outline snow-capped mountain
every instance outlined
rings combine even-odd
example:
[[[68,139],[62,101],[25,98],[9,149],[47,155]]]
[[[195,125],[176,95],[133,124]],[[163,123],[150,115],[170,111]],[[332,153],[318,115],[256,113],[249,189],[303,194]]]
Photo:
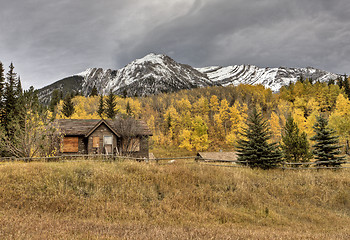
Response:
[[[127,65],[123,68],[118,70],[104,70],[100,68],[93,68],[77,75],[84,76],[84,81],[82,87],[82,91],[84,95],[88,94],[95,85],[101,94],[107,94],[111,89],[113,93],[121,94],[125,94],[129,96],[144,96],[164,92],[170,92],[182,89],[190,89],[200,87],[209,86],[213,85],[211,81],[207,79],[206,75],[187,65],[181,64],[176,62],[168,56],[162,55],[149,54],[143,58],[135,60]]]
[[[275,92],[279,90],[283,86],[287,85],[291,82],[295,82],[302,77],[302,78],[307,79],[305,78],[311,79],[314,81],[318,81],[323,82],[338,78],[339,75],[328,72],[310,67],[304,68],[287,68],[283,67],[275,68],[260,68],[255,66],[249,65],[233,65],[235,66],[221,67],[216,66],[214,67],[197,68],[195,69],[206,75],[212,82],[222,86],[244,84],[250,84],[252,85],[261,84]]]
[[[221,86],[244,84],[261,84],[277,92],[283,86],[296,81],[300,77],[312,79],[314,81],[326,81],[338,78],[339,75],[309,67],[305,68],[261,68],[250,65],[237,65],[225,67],[214,66],[216,67],[194,68],[188,65],[178,63],[166,55],[157,55],[152,53],[140,59],[138,59],[130,63],[123,68],[116,70],[97,68],[90,68],[81,73],[75,75],[61,80],[39,90],[39,97],[44,104],[49,102],[51,94],[54,89],[60,89],[64,92],[73,90],[81,92],[85,96],[89,95],[95,85],[100,94],[108,94],[111,89],[113,93],[130,96],[145,96],[165,92],[172,92],[184,89],[189,89],[216,85]]]

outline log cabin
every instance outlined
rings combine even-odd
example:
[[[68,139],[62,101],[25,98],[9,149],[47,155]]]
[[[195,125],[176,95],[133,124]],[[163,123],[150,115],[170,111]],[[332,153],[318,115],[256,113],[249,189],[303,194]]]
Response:
[[[148,158],[149,154],[149,138],[152,134],[146,123],[140,120],[117,118],[113,120],[105,120],[91,119],[87,120],[83,119],[62,119],[58,120],[58,127],[63,135],[63,141],[61,149],[61,154],[105,154],[129,156],[140,158]]]

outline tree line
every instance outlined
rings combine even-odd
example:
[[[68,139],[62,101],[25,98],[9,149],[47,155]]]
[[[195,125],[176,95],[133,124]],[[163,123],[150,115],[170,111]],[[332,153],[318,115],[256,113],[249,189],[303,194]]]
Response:
[[[37,156],[46,156],[57,153],[59,146],[59,134],[51,120],[50,112],[39,103],[37,92],[32,86],[27,90],[23,91],[20,78],[14,70],[14,66],[12,62],[6,75],[4,74],[5,70],[1,61],[0,63],[0,156],[30,157]]]
[[[347,114],[350,109],[350,101],[346,93],[346,84],[343,83],[349,80],[344,78],[330,83],[313,82],[309,80],[298,81],[282,88],[279,93],[274,93],[260,85],[255,86],[247,85],[201,88],[139,98],[126,98],[122,96],[114,96],[113,107],[116,112],[145,120],[152,131],[153,135],[151,143],[153,148],[162,148],[177,151],[217,151],[221,149],[228,151],[236,151],[243,131],[247,126],[247,120],[254,107],[261,114],[271,132],[268,142],[279,142],[282,157],[290,162],[300,163],[310,160],[316,141],[314,127],[320,115],[327,120],[327,129],[334,129],[339,137],[339,146],[345,145],[341,149],[343,153],[348,153],[348,141],[350,129],[350,121]],[[102,115],[106,117],[104,110],[107,101],[114,95],[110,92],[108,96],[92,96],[88,97],[76,96],[71,100],[76,110],[70,118],[98,118]],[[68,118],[63,113],[64,100],[56,105],[58,118]],[[286,127],[291,133],[285,135]]]
[[[350,110],[350,101],[347,92],[348,81],[346,77],[333,82],[326,83],[314,82],[310,80],[301,80],[281,88],[280,92],[274,93],[260,85],[253,86],[247,85],[220,87],[211,87],[180,91],[175,93],[163,94],[140,98],[136,97],[130,98],[115,95],[111,92],[105,96],[99,95],[95,86],[87,98],[76,93],[65,95],[58,90],[53,91],[49,106],[45,107],[39,103],[36,91],[32,87],[26,91],[22,90],[19,77],[14,71],[13,63],[10,65],[8,73],[4,76],[4,69],[1,63],[1,78],[0,82],[1,104],[1,133],[2,155],[28,156],[49,155],[59,152],[59,146],[52,144],[48,147],[44,142],[56,142],[59,134],[53,120],[64,118],[89,119],[114,118],[117,114],[145,120],[153,133],[150,145],[154,148],[161,148],[179,151],[215,151],[221,150],[238,151],[243,134],[246,130],[253,108],[260,114],[270,132],[266,140],[268,144],[279,143],[281,158],[300,163],[310,160],[312,151],[316,149],[315,126],[320,115],[327,120],[326,129],[334,129],[339,138],[339,143],[346,147],[339,149],[344,153],[348,153],[350,132],[350,120],[347,114]],[[37,133],[30,136],[28,128],[37,129]],[[21,139],[15,136],[28,136]],[[25,152],[17,151],[26,148]],[[27,147],[31,145],[37,147]]]
[[[301,132],[291,116],[289,116],[283,130],[281,143],[269,142],[271,138],[271,132],[267,123],[259,112],[254,108],[248,118],[247,127],[243,129],[237,145],[238,159],[239,162],[252,168],[256,168],[269,169],[278,167],[283,160],[289,161],[295,163],[306,163],[314,156],[316,162],[316,166],[322,166],[336,168],[340,166],[344,161],[344,156],[340,156],[340,146],[338,141],[338,137],[333,129],[329,128],[327,119],[321,115],[317,117],[317,121],[313,127],[315,134],[311,139],[315,142],[312,153],[311,153],[308,140],[305,132]]]

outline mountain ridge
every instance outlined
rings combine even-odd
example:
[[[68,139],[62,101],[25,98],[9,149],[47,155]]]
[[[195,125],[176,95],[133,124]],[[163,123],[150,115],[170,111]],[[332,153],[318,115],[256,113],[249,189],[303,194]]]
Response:
[[[275,92],[284,86],[301,78],[310,78],[314,81],[318,81],[323,82],[338,79],[341,75],[332,73],[311,67],[301,68],[289,68],[285,67],[273,68],[262,68],[252,65],[213,66],[200,68],[195,68],[185,64],[179,63],[174,60],[167,55],[151,53],[142,58],[134,60],[122,68],[116,70],[97,68],[89,68],[82,72],[60,80],[39,90],[39,98],[43,103],[48,103],[50,99],[52,91],[58,89],[65,91],[71,90],[78,91],[85,96],[89,95],[94,85],[97,89],[99,94],[107,94],[111,91],[116,94],[127,96],[144,96],[167,92],[172,92],[184,89],[190,89],[200,87],[246,84],[256,85],[261,84]]]

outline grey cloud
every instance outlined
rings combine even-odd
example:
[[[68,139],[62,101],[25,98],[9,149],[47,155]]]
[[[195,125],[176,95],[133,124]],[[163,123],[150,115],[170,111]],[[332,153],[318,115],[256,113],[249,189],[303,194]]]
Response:
[[[41,87],[61,78],[83,70],[89,67],[119,68],[134,60],[151,52],[168,54],[177,61],[199,67],[211,65],[253,64],[262,67],[275,67],[282,66],[299,67],[312,66],[339,73],[349,72],[350,56],[350,48],[348,43],[350,35],[350,2],[346,0],[310,0],[306,1],[296,0],[285,1],[277,0],[180,0],[166,1],[156,0],[144,1],[140,0],[122,1],[107,0],[101,1],[88,0],[60,1],[37,0],[25,1],[14,0],[1,3],[0,16],[0,60],[7,65],[13,61],[26,87],[30,86]]]

